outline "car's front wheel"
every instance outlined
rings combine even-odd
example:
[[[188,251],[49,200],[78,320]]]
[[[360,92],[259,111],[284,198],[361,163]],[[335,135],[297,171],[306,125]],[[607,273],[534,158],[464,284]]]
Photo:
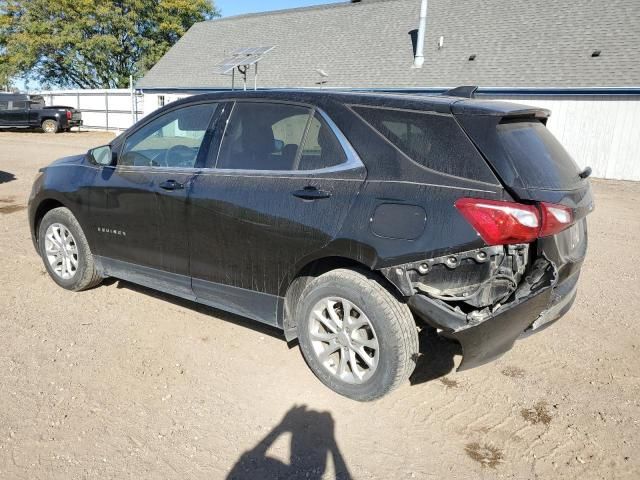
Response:
[[[358,401],[369,401],[381,397],[406,381],[414,369],[418,351],[418,336],[415,322],[407,305],[396,298],[374,275],[364,271],[337,269],[316,278],[305,288],[298,303],[297,314],[299,343],[304,357],[314,374],[328,387],[340,394]]]
[[[100,283],[102,278],[96,270],[94,259],[83,231],[74,215],[67,208],[62,207],[53,209],[46,213],[40,223],[38,232],[38,246],[47,271],[53,280],[60,286],[68,290],[77,291],[88,289]]]

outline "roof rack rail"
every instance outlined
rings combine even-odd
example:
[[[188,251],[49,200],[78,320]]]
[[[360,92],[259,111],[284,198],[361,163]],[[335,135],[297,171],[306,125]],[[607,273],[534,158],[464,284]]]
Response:
[[[440,95],[445,96],[450,96],[466,98],[474,98],[477,90],[479,86],[460,86],[455,88],[448,90]]]

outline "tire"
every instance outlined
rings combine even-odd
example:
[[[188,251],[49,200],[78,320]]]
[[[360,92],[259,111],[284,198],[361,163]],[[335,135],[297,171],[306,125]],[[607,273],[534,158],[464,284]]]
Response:
[[[57,121],[51,119],[47,119],[42,122],[41,126],[42,130],[46,133],[53,134],[58,133],[59,129],[59,125]]]
[[[320,276],[309,283],[300,296],[296,312],[299,343],[303,355],[312,372],[329,388],[342,395],[357,401],[369,401],[382,397],[406,381],[414,370],[419,350],[419,344],[416,324],[408,306],[397,299],[373,273],[357,270],[337,269]],[[348,317],[346,332],[341,329],[345,326],[344,313],[348,308],[351,312]],[[328,308],[332,308],[342,326],[336,321],[331,322],[332,318]],[[339,335],[334,335],[331,326],[338,327]],[[338,349],[327,358],[327,353],[334,348]],[[363,354],[369,358],[366,362]]]
[[[67,208],[62,207],[53,209],[46,213],[39,225],[38,236],[38,247],[46,269],[52,279],[62,288],[73,291],[79,291],[91,288],[99,284],[103,280],[96,270],[94,259],[83,231],[74,215]],[[63,249],[60,245],[66,245]]]

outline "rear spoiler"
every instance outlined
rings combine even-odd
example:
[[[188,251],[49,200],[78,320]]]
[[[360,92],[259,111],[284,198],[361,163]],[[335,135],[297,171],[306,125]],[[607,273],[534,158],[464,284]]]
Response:
[[[509,102],[494,100],[479,100],[475,98],[475,94],[479,86],[460,86],[443,92],[440,96],[457,97],[461,99],[453,103],[451,107],[452,113],[459,115],[485,115],[502,117],[506,120],[521,118],[534,118],[545,124],[551,113],[549,110],[541,108]]]
[[[551,114],[550,110],[538,107],[497,100],[489,100],[470,99],[466,100],[461,100],[457,101],[451,105],[451,110],[454,115],[478,115],[502,117],[505,119],[528,118],[534,118],[545,123]]]

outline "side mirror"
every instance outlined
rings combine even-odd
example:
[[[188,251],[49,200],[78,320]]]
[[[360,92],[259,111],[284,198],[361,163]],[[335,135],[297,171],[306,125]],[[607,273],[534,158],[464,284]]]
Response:
[[[274,139],[274,151],[277,153],[281,153],[285,146],[285,142],[281,140],[277,139]]]
[[[109,145],[106,145],[89,150],[88,154],[91,161],[96,164],[104,166],[109,166],[115,164],[116,156]]]

